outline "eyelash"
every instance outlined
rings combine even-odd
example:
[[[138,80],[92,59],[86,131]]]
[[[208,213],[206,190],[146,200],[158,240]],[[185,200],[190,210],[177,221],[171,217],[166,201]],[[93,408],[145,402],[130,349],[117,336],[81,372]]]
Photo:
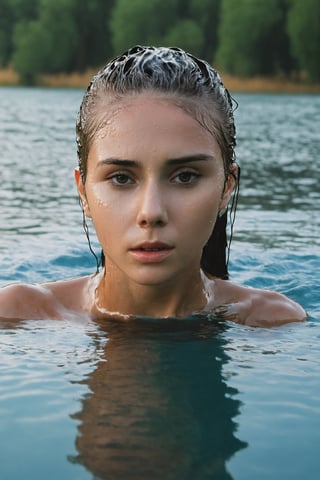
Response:
[[[170,181],[172,183],[176,183],[180,185],[189,186],[195,184],[201,175],[193,171],[188,170],[184,170],[175,174]],[[118,172],[108,177],[108,180],[111,181],[112,185],[118,187],[125,187],[133,184],[135,182],[130,175],[126,173]],[[181,176],[187,176],[188,180],[183,182]],[[121,179],[126,181],[123,182],[122,183]]]
[[[125,173],[118,172],[109,177],[109,179],[113,185],[118,187],[121,186],[127,186],[132,184],[133,182],[132,178],[127,174]],[[124,183],[120,181],[119,183],[119,178],[121,178],[122,176],[122,179],[130,180],[130,182],[127,182],[127,181]]]
[[[189,181],[178,181],[177,183],[181,184],[182,185],[191,185],[195,183],[199,179],[200,175],[200,174],[193,171],[188,170],[184,170],[176,174],[173,178],[176,179],[179,177],[187,175],[189,177]]]

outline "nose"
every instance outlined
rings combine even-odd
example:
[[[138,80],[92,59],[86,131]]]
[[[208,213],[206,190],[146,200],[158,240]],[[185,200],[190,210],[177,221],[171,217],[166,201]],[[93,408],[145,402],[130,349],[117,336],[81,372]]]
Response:
[[[142,187],[139,193],[137,212],[137,224],[142,228],[146,228],[163,226],[168,223],[168,215],[165,202],[164,194],[156,181],[150,180]]]

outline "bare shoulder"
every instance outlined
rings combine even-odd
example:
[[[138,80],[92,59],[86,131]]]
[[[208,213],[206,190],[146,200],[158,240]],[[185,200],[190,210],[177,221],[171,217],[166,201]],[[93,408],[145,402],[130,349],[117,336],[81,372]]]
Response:
[[[0,289],[0,319],[20,320],[35,319],[44,319],[48,318],[55,319],[59,319],[67,310],[71,310],[75,308],[76,304],[80,307],[79,296],[75,293],[80,291],[84,284],[86,283],[85,278],[73,280],[40,284],[30,284],[18,283],[9,285]],[[74,299],[76,298],[78,299],[78,304]]]
[[[272,291],[239,286],[231,282],[217,279],[219,280],[215,280],[216,298],[218,306],[216,312],[225,318],[239,323],[254,326],[267,327],[278,326],[292,322],[301,322],[306,320],[307,316],[305,310],[297,303],[282,294]]]
[[[54,298],[50,290],[45,287],[40,285],[22,284],[13,284],[0,289],[0,319],[13,319],[20,320],[46,318],[51,314],[55,319],[56,313],[54,310]]]

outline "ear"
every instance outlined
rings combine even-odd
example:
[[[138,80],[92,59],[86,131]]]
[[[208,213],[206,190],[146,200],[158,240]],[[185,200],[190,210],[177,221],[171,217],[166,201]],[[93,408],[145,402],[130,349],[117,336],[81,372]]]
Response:
[[[226,208],[228,204],[231,195],[234,189],[237,182],[238,176],[238,166],[235,162],[231,167],[230,171],[228,174],[227,180],[226,180],[223,193],[222,194],[219,210],[222,210]]]
[[[75,181],[80,198],[84,212],[87,217],[91,217],[90,209],[88,203],[85,191],[85,186],[82,179],[80,172],[78,168],[75,168],[74,173],[74,175]]]

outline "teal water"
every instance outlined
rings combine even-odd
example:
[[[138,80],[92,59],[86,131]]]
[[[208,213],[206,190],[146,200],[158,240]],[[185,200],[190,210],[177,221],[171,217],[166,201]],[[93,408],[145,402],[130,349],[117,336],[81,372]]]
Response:
[[[213,318],[192,318],[177,322],[140,320],[124,325],[109,321],[104,323],[48,322],[0,323],[0,479],[7,480],[26,478],[54,480],[125,479],[223,480],[316,479],[319,471],[320,417],[319,351],[320,331],[320,231],[319,208],[320,97],[304,95],[237,95],[238,159],[242,169],[241,193],[230,262],[232,280],[243,284],[278,290],[300,302],[309,312],[308,322],[269,330],[252,328],[220,322]],[[0,171],[1,185],[0,208],[0,286],[16,280],[32,282],[80,275],[94,271],[94,262],[89,253],[81,226],[81,215],[73,182],[72,170],[75,165],[74,122],[82,91],[15,88],[1,88],[0,93]]]

